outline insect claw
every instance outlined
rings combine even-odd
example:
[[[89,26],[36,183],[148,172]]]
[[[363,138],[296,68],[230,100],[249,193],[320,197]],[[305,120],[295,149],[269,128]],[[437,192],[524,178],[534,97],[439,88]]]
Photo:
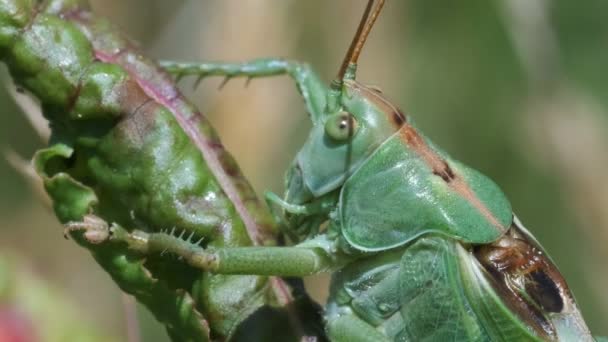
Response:
[[[82,221],[76,222],[69,222],[66,224],[63,232],[64,238],[69,239],[69,234],[74,231],[84,231],[82,236],[91,244],[99,244],[108,240],[110,236],[110,230],[107,223],[100,218],[94,215],[89,214],[84,216]]]
[[[254,77],[251,76],[247,77],[247,78],[245,82],[245,87],[247,88],[251,82],[253,78]]]

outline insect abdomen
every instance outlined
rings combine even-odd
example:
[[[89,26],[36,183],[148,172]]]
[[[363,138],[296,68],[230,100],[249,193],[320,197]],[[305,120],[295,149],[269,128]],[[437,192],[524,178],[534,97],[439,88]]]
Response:
[[[545,339],[556,340],[568,340],[568,336],[577,336],[577,340],[584,341],[592,340],[590,333],[583,320],[566,283],[559,271],[544,252],[519,224],[517,219],[508,232],[500,239],[493,243],[474,247],[474,254],[485,272],[488,282],[499,296],[506,307],[517,316],[540,336]]]

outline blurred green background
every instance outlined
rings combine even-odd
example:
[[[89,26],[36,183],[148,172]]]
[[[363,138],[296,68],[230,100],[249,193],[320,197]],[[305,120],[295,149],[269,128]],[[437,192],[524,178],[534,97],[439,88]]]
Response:
[[[424,132],[452,155],[493,178],[508,195],[518,216],[544,246],[567,278],[593,334],[608,335],[605,318],[608,314],[608,275],[605,264],[608,259],[608,186],[604,178],[608,165],[608,75],[605,63],[608,59],[608,3],[604,0],[465,0],[389,0],[361,56],[358,81],[378,86],[408,114],[412,115]],[[202,0],[180,1],[144,0],[93,0],[94,10],[112,19],[152,57],[161,59],[238,61],[263,56],[285,57],[310,62],[328,83],[336,73],[364,7],[365,0]],[[21,174],[0,157],[0,254],[20,259],[22,265],[66,295],[81,316],[106,334],[123,341],[126,337],[125,311],[120,292],[83,249],[62,238],[62,230],[41,197]],[[210,119],[258,192],[267,189],[282,192],[282,175],[307,135],[309,124],[295,87],[287,77],[253,80],[246,88],[243,80],[233,80],[219,92],[220,79],[207,80],[194,91],[191,80],[181,81],[182,89]],[[19,106],[10,93],[13,87],[2,68],[0,148],[9,149],[29,158],[43,144],[22,111],[33,111],[32,103]],[[167,341],[163,331],[144,314],[143,341]],[[320,301],[327,295],[326,276],[308,280],[312,292]]]

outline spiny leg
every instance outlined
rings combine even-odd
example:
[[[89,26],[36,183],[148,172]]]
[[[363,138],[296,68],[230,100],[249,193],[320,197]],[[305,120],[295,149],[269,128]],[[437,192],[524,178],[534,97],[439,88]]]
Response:
[[[196,63],[165,61],[159,63],[165,70],[179,78],[186,76],[198,76],[197,83],[205,77],[214,76],[224,76],[228,80],[233,77],[246,77],[250,78],[275,76],[288,74],[294,81],[304,100],[308,112],[315,123],[322,117],[325,106],[328,89],[308,64],[276,58],[263,58],[239,63],[213,62],[204,62]],[[300,210],[310,210],[302,206],[291,205],[289,208],[285,208],[286,203],[279,200],[277,195],[266,195],[266,201],[276,222],[280,223],[285,229],[285,223],[280,214],[275,210],[271,202],[277,204],[290,213],[294,213]],[[294,239],[292,232],[286,232]]]
[[[111,227],[92,224],[88,224],[84,223],[68,223],[68,230],[84,230],[83,236],[86,240],[90,237],[97,243],[108,242],[125,243],[130,249],[145,255],[168,252],[183,258],[186,262],[194,267],[216,273],[227,274],[246,274],[276,276],[304,276],[324,271],[331,267],[332,263],[323,249],[318,247],[239,247],[206,249],[200,246],[198,242],[192,242],[188,239],[184,239],[182,235],[176,236],[171,233],[150,233],[139,230],[128,231],[115,223]],[[103,228],[107,229],[107,235],[102,232]],[[102,242],[100,236],[108,237]]]
[[[310,66],[304,63],[277,58],[263,58],[239,63],[213,62],[203,62],[197,63],[165,61],[161,61],[160,65],[168,72],[175,75],[178,79],[184,76],[198,76],[197,83],[203,78],[213,76],[224,76],[228,80],[234,77],[245,77],[249,78],[266,77],[287,74],[294,80],[304,100],[309,114],[315,119],[321,117],[325,106],[327,88]]]

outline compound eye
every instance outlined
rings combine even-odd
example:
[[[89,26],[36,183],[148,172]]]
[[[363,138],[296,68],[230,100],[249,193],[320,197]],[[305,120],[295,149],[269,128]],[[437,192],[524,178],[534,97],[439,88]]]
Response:
[[[325,124],[325,133],[332,139],[339,142],[346,141],[355,134],[358,128],[358,124],[356,120],[350,113],[346,112],[339,112],[339,113],[331,115],[327,120]]]

